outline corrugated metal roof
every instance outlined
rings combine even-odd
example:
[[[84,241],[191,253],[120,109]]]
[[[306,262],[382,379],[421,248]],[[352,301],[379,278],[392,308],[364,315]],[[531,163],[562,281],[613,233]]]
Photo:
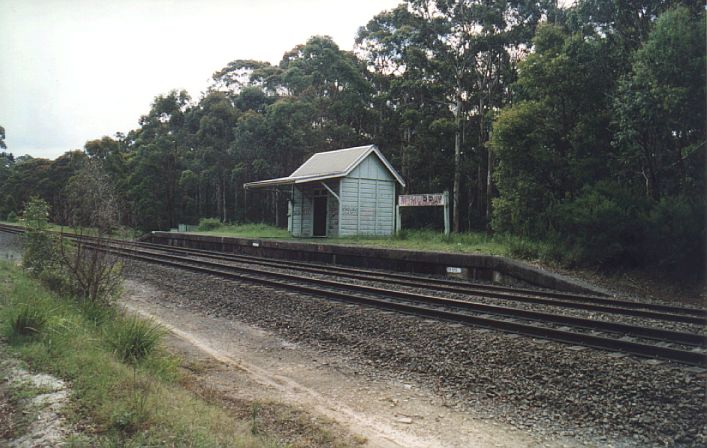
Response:
[[[317,175],[325,175],[338,174],[347,172],[353,163],[371,150],[374,145],[363,146],[324,152],[314,154],[309,159],[290,175],[290,177],[299,177]]]
[[[312,156],[288,177],[279,178],[247,183],[243,185],[246,189],[311,182],[346,176],[371,153],[375,153],[397,181],[404,187],[405,183],[402,178],[382,154],[375,145],[362,146],[318,153]]]

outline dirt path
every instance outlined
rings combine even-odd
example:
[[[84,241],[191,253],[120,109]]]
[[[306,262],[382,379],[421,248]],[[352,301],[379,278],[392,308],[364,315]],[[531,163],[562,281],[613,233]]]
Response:
[[[548,440],[535,435],[531,431],[523,432],[497,422],[482,420],[448,406],[432,391],[392,379],[386,375],[363,375],[341,358],[319,352],[311,348],[291,344],[272,334],[241,322],[194,313],[176,306],[168,300],[159,300],[164,294],[151,284],[126,281],[123,305],[129,310],[155,319],[171,331],[173,337],[168,338],[168,345],[195,364],[216,362],[220,367],[201,370],[197,367],[193,372],[207,383],[214,394],[224,394],[236,400],[253,400],[284,403],[303,410],[314,418],[333,420],[355,435],[353,440],[365,438],[367,447],[534,447],[575,446],[571,440]]]

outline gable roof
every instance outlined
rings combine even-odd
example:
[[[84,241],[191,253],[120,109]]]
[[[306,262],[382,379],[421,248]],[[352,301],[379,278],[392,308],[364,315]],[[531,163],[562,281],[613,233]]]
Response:
[[[347,176],[364,160],[371,154],[375,154],[396,180],[404,187],[405,183],[401,176],[392,166],[375,145],[368,145],[318,153],[314,154],[289,176],[285,177],[254,182],[244,183],[244,189],[258,188],[281,185],[298,184],[307,182],[320,181]]]

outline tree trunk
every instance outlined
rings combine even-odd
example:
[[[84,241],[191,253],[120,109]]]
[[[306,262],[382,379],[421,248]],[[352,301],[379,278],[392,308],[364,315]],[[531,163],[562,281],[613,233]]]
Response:
[[[492,198],[494,197],[493,172],[494,156],[493,152],[487,149],[487,173],[486,204],[486,226],[487,230],[490,230],[490,226],[492,210]]]
[[[234,185],[234,221],[239,221],[237,214],[238,206],[238,182],[235,182]]]
[[[479,188],[479,215],[484,217],[488,221],[488,180],[489,162],[489,154],[485,147],[486,137],[486,131],[484,117],[485,106],[483,97],[480,93],[479,100],[479,145],[480,163],[478,172],[480,177],[478,182]]]
[[[274,195],[275,215],[275,226],[279,228],[279,219],[278,194],[278,190],[275,190],[273,194]]]
[[[222,194],[222,200],[223,222],[227,222],[227,208],[226,204],[227,194],[226,181],[225,176],[223,176],[221,192]]]
[[[221,188],[221,184],[220,180],[217,180],[216,185],[216,215],[222,222],[222,207],[221,203],[222,199]]]
[[[453,205],[453,231],[457,233],[460,232],[460,191],[461,169],[461,109],[462,105],[461,88],[461,80],[458,80],[457,84],[455,118],[455,152],[454,156]]]

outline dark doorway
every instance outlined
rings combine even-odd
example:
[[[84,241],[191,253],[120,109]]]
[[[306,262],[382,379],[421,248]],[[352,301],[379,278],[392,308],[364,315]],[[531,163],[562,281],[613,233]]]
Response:
[[[313,200],[313,236],[317,236],[322,237],[326,236],[326,229],[327,207],[327,197],[315,197]]]

